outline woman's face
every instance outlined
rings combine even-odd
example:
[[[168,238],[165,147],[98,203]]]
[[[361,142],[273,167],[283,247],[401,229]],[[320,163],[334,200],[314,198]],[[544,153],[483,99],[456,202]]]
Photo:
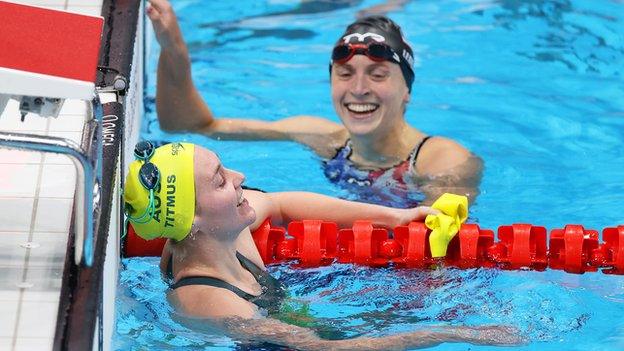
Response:
[[[333,64],[331,78],[332,86],[332,100],[336,111],[349,133],[357,135],[368,135],[377,131],[382,132],[393,128],[396,124],[404,120],[405,105],[409,100],[410,95],[399,65],[386,61],[376,62],[363,55],[356,55],[344,64]]]
[[[256,215],[254,210],[243,196],[243,190],[241,186],[245,177],[240,173],[224,168],[216,154],[203,148],[196,147],[194,162],[195,170],[196,212],[195,222],[202,230],[206,230],[218,236],[237,234],[255,221]]]

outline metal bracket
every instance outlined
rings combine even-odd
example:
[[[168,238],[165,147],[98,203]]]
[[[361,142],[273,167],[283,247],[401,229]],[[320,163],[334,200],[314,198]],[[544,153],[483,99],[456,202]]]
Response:
[[[95,229],[99,223],[99,212],[101,199],[100,194],[100,187],[102,176],[102,121],[103,115],[102,106],[96,93],[90,104],[91,118],[84,127],[82,146],[78,145],[72,140],[58,137],[27,134],[0,131],[0,148],[5,148],[36,151],[50,153],[65,154],[72,160],[76,168],[77,176],[76,192],[74,204],[75,252],[74,262],[78,265],[83,261],[85,265],[91,266],[93,262],[95,235]]]

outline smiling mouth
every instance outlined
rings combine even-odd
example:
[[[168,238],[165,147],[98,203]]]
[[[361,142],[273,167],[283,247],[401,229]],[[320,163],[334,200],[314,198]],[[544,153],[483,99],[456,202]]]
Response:
[[[367,103],[347,103],[343,105],[351,112],[355,114],[367,114],[371,113],[375,111],[379,108],[379,104]]]
[[[237,203],[237,207],[240,207],[243,203],[245,200],[244,195],[243,197],[243,192],[240,192]]]

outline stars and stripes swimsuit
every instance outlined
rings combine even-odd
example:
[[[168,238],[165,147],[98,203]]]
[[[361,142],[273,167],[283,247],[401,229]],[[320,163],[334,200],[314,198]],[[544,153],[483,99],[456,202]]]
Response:
[[[406,208],[416,206],[423,200],[424,196],[414,182],[413,169],[422,146],[432,137],[427,136],[414,148],[406,160],[392,167],[372,170],[364,170],[357,167],[350,159],[352,152],[351,140],[349,138],[343,147],[339,148],[334,157],[324,162],[324,173],[330,181],[354,193],[356,198],[363,201],[396,207]]]

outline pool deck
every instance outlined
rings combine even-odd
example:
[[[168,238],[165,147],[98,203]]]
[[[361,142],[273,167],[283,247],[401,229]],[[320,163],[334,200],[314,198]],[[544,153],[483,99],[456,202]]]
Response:
[[[74,165],[66,156],[0,149],[0,249],[0,350],[51,350],[56,326],[63,266],[65,258],[76,177]],[[87,112],[86,101],[66,100],[58,118],[43,118],[29,113],[21,123],[17,100],[10,100],[0,119],[0,130],[68,138],[80,143],[83,126]],[[12,2],[99,16],[102,4],[101,0],[21,0]]]

